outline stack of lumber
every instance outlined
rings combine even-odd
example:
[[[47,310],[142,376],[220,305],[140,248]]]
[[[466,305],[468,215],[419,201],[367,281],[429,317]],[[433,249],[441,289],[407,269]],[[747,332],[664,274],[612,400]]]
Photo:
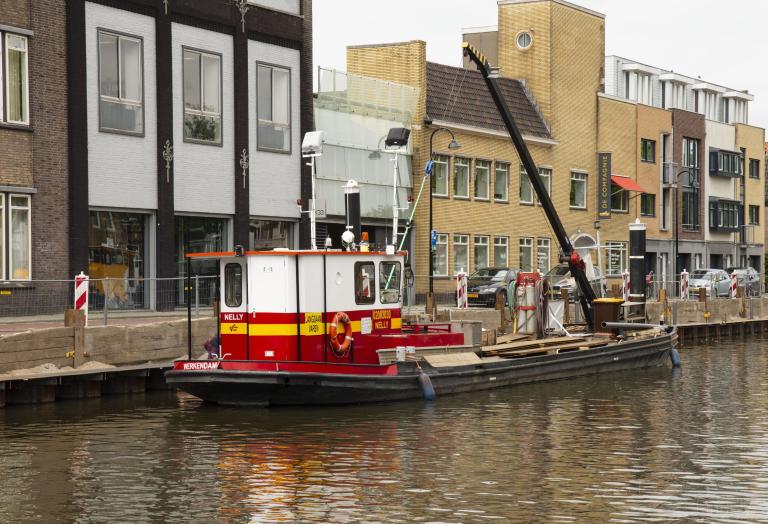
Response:
[[[595,347],[604,346],[608,344],[611,340],[605,338],[597,339],[590,339],[582,337],[560,337],[531,340],[526,337],[526,339],[511,341],[483,348],[482,351],[483,356],[498,356],[504,358],[516,358],[540,355],[549,355],[558,354],[562,352],[585,350]]]

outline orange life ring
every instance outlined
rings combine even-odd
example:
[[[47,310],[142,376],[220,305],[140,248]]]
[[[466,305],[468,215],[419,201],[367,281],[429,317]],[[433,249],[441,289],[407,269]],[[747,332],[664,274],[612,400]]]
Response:
[[[334,354],[338,357],[343,357],[347,356],[353,340],[352,333],[352,324],[348,315],[344,312],[337,312],[330,326],[330,343]]]

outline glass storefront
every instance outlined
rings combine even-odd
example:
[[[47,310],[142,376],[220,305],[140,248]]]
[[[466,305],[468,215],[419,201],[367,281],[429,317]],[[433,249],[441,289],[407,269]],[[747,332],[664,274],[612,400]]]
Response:
[[[228,250],[227,225],[228,219],[219,218],[184,216],[175,216],[175,252],[177,264],[176,276],[181,277],[186,277],[186,262],[185,257],[187,253],[221,252]],[[216,260],[202,260],[193,262],[193,274],[202,277],[216,277]],[[203,278],[200,283],[200,289],[198,293],[201,303],[210,304],[214,295],[214,278]],[[184,284],[181,280],[176,283],[176,304],[185,304]]]
[[[277,248],[293,248],[292,235],[292,228],[293,224],[291,222],[251,219],[249,229],[249,241],[250,249],[257,251],[268,251]]]
[[[106,299],[109,308],[122,309],[147,308],[146,253],[147,236],[146,232],[149,215],[106,211],[90,211],[89,243],[89,275],[92,282],[91,289],[91,307],[101,307]]]

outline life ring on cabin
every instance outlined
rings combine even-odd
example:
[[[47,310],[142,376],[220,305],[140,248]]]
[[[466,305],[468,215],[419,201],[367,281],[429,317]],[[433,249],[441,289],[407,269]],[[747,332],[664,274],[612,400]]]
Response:
[[[348,315],[344,312],[337,312],[330,325],[329,335],[330,333],[330,342],[333,353],[338,357],[346,357],[353,341],[352,332],[352,323]]]

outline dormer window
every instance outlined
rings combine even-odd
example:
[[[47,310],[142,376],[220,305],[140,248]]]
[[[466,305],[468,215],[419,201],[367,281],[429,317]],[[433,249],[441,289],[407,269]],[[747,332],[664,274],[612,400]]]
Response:
[[[635,101],[641,104],[649,105],[653,105],[653,81],[655,72],[653,68],[640,64],[624,64],[622,68],[624,72],[625,96],[626,99]]]

